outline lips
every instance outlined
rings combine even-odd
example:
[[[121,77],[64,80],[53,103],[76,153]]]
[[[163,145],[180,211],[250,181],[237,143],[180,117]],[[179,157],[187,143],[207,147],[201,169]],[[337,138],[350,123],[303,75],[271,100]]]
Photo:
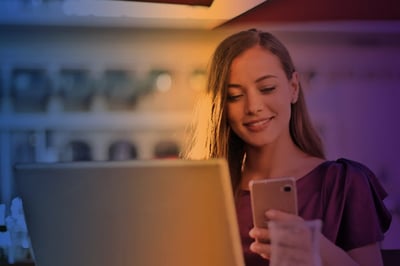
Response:
[[[270,117],[265,119],[260,119],[254,120],[247,122],[243,123],[244,126],[249,130],[255,132],[260,131],[264,129],[268,126],[270,122],[273,118],[274,117]]]

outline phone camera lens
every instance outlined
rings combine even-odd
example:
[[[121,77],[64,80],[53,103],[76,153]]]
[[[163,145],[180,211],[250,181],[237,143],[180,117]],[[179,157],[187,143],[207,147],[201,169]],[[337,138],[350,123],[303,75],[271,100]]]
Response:
[[[283,187],[283,191],[286,192],[290,192],[292,189],[290,185],[286,185]]]

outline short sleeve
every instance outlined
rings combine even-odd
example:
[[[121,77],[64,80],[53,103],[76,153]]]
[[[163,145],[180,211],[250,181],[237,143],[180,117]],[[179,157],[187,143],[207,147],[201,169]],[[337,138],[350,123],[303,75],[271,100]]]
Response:
[[[340,178],[342,178],[342,182],[344,193],[342,216],[340,220],[339,229],[336,244],[345,250],[349,250],[377,242],[382,241],[384,237],[384,233],[388,230],[391,222],[391,214],[385,206],[383,201],[387,194],[377,178],[367,167],[357,162],[344,159],[340,159],[336,161],[342,165],[341,169]]]

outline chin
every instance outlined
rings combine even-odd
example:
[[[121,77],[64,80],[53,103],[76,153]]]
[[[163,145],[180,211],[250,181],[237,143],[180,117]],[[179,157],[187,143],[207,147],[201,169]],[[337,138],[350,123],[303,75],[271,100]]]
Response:
[[[252,139],[250,140],[245,140],[245,141],[247,144],[248,145],[255,148],[262,148],[267,146],[271,144],[272,143],[274,142],[270,140],[258,140]]]
[[[278,139],[276,135],[274,134],[267,134],[266,132],[254,133],[249,134],[248,132],[242,132],[242,134],[235,134],[241,139],[248,145],[255,148],[261,148],[269,145],[273,143]]]

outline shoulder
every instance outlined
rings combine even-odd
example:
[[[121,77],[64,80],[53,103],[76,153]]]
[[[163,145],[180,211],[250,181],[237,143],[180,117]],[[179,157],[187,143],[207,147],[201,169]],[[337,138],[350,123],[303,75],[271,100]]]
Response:
[[[322,164],[322,170],[324,173],[325,178],[326,178],[332,182],[339,182],[344,184],[342,185],[366,185],[370,183],[380,185],[374,173],[365,165],[359,162],[349,159],[342,158],[332,161],[327,161]]]
[[[340,159],[323,161],[312,170],[303,181],[309,185],[310,183],[315,184],[322,190],[323,195],[330,197],[336,194],[339,196],[343,197],[353,190],[368,192],[372,187],[377,187],[373,189],[377,189],[383,198],[387,195],[373,172],[365,165],[359,162],[353,160],[342,158],[338,158]]]
[[[387,192],[373,172],[366,166],[362,163],[347,159],[341,158],[334,161],[330,161],[326,163],[323,189],[329,197],[329,198],[341,203],[341,208],[345,208],[345,206],[354,213],[359,213],[360,217],[365,217],[369,216],[364,212],[378,212],[382,220],[384,231],[387,229],[391,219],[388,211],[383,201],[387,196]]]
[[[391,222],[391,214],[384,204],[383,199],[387,196],[386,192],[373,172],[365,165],[359,162],[343,158],[321,162],[304,180],[300,179],[297,186],[299,198],[299,213],[306,219],[320,219],[323,221],[322,232],[325,236],[338,246],[345,250],[350,250],[356,248],[365,246],[383,239],[383,233],[387,231]]]
[[[354,248],[359,247],[382,240],[384,232],[389,228],[391,220],[391,216],[383,201],[387,194],[385,190],[373,172],[365,165],[359,162],[347,159],[341,158],[334,161],[326,161],[321,166],[320,172],[322,179],[322,202],[324,207],[326,227],[331,230],[327,235],[331,236],[335,243],[347,250]]]
[[[387,195],[385,190],[372,170],[362,163],[352,160],[344,158],[341,158],[336,160],[324,162],[320,170],[324,178],[323,182],[325,188],[332,191],[336,189],[340,191],[340,194],[345,195],[355,193],[359,195],[363,193],[369,193],[371,192],[380,199],[384,199]]]
[[[330,161],[326,161],[322,164],[325,164],[325,168],[331,172],[335,173],[344,172],[348,172],[354,174],[362,174],[373,175],[373,172],[365,165],[359,162],[352,160],[344,158],[338,158],[340,159]]]

